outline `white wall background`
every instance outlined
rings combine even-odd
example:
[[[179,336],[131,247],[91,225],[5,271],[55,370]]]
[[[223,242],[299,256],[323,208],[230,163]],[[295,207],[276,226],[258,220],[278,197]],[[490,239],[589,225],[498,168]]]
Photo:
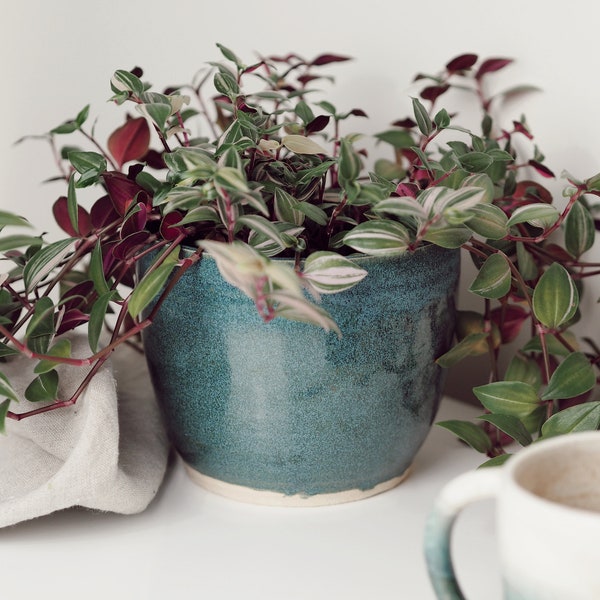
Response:
[[[221,59],[215,43],[220,41],[249,62],[255,55],[294,52],[310,57],[326,51],[350,55],[356,59],[332,69],[338,83],[329,98],[340,108],[362,107],[370,116],[372,132],[382,130],[393,120],[409,114],[410,79],[418,71],[435,72],[449,59],[465,51],[487,56],[513,57],[517,63],[496,79],[499,86],[529,82],[543,89],[520,103],[506,119],[527,113],[528,122],[547,158],[546,164],[558,174],[564,169],[584,178],[600,170],[600,63],[599,44],[595,29],[600,19],[600,4],[594,0],[572,0],[565,2],[458,0],[427,0],[418,3],[399,0],[306,0],[288,3],[283,0],[236,0],[205,2],[198,0],[27,0],[20,2],[2,1],[0,12],[0,121],[0,208],[15,210],[31,219],[40,230],[54,231],[50,207],[63,188],[40,182],[57,174],[47,146],[39,141],[13,146],[22,135],[42,133],[73,116],[86,104],[92,103],[92,114],[100,116],[99,132],[115,117],[106,101],[110,94],[109,81],[114,69],[142,65],[147,79],[160,86],[187,81],[207,61]]]

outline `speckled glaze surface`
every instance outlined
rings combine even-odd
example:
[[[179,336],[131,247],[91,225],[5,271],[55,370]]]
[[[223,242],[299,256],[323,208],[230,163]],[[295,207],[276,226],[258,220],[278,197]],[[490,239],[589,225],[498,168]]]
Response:
[[[358,490],[366,495],[386,481],[401,480],[430,429],[440,399],[443,373],[433,360],[449,347],[454,324],[454,297],[459,271],[459,252],[430,247],[410,255],[393,259],[363,258],[356,259],[370,274],[350,291],[322,297],[322,306],[333,314],[343,333],[342,338],[310,325],[279,319],[264,325],[249,299],[221,278],[213,258],[206,256],[184,276],[158,312],[155,323],[145,332],[144,343],[149,367],[174,445],[189,467],[212,480],[287,497],[306,498]]]

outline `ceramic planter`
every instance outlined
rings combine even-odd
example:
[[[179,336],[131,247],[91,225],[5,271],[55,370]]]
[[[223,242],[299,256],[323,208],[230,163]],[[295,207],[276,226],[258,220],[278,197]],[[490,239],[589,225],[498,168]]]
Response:
[[[222,279],[213,259],[207,255],[184,276],[158,312],[154,325],[145,331],[144,344],[150,371],[172,440],[194,480],[213,491],[242,500],[266,504],[317,505],[360,499],[393,487],[404,478],[433,421],[440,401],[443,373],[433,360],[448,349],[454,327],[454,298],[459,272],[459,252],[431,246],[399,258],[360,257],[355,260],[370,274],[350,291],[322,297],[322,306],[332,314],[343,332],[341,339],[314,326],[280,319],[264,325],[250,299]]]

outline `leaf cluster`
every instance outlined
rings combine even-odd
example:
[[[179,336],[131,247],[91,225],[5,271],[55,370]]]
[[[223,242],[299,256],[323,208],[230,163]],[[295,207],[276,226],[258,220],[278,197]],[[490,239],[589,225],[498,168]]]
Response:
[[[597,267],[581,259],[594,243],[595,227],[590,199],[600,192],[600,175],[581,181],[567,174],[566,207],[559,208],[542,181],[554,177],[523,118],[499,127],[491,111],[499,100],[531,89],[521,85],[496,95],[487,94],[488,77],[511,64],[511,60],[464,54],[449,61],[440,74],[416,76],[422,91],[412,99],[412,114],[373,136],[387,152],[371,168],[359,135],[342,131],[367,120],[361,108],[338,108],[321,97],[320,85],[333,83],[326,69],[349,59],[332,53],[306,59],[295,54],[262,57],[249,64],[219,43],[220,60],[211,62],[191,83],[155,90],[139,68],[115,71],[110,83],[114,108],[123,112],[123,122],[104,140],[96,139],[88,107],[44,135],[53,148],[66,192],[53,204],[53,215],[66,237],[50,242],[43,236],[4,232],[31,227],[23,218],[0,212],[0,251],[7,268],[0,285],[0,359],[21,355],[36,361],[35,378],[24,395],[41,408],[18,413],[12,410],[19,397],[0,369],[0,428],[7,417],[18,419],[73,403],[117,345],[135,340],[152,321],[162,302],[186,270],[208,253],[215,259],[224,278],[247,294],[266,323],[277,317],[302,321],[340,333],[334,320],[317,304],[320,294],[341,293],[368,275],[351,260],[353,255],[390,256],[411,252],[425,243],[466,250],[478,270],[469,290],[483,301],[482,312],[459,311],[455,345],[437,361],[446,368],[478,353],[490,355],[490,383],[474,391],[486,410],[481,424],[444,424],[492,459],[503,454],[506,441],[529,443],[535,438],[582,427],[598,427],[589,393],[595,386],[598,354],[593,344],[585,352],[569,330],[578,319],[583,282]],[[472,91],[475,109],[481,112],[481,131],[473,132],[462,125],[458,116],[436,105],[455,89]],[[79,389],[63,399],[57,366],[62,364],[85,366]],[[504,374],[499,371],[499,353],[527,327],[532,333]],[[88,332],[89,355],[73,357],[65,333],[79,328]],[[144,273],[136,270],[140,259],[152,257]],[[82,200],[84,187],[95,200]],[[562,228],[564,244],[553,234]]]
[[[581,258],[594,246],[597,224],[593,217],[593,198],[598,195],[597,176],[582,181],[564,172],[567,183],[563,199],[556,200],[542,182],[554,178],[523,118],[512,123],[512,128],[497,128],[490,109],[499,98],[533,90],[530,86],[518,86],[494,96],[487,95],[487,76],[510,65],[511,60],[496,58],[479,62],[476,54],[457,56],[436,76],[419,75],[417,79],[427,83],[413,103],[413,118],[399,120],[378,138],[394,148],[394,161],[385,160],[378,166],[381,173],[399,172],[398,197],[382,202],[382,206],[393,206],[397,214],[418,221],[417,236],[424,230],[423,240],[439,244],[460,245],[471,255],[477,272],[468,289],[482,300],[482,311],[458,311],[454,346],[436,361],[447,369],[471,356],[489,356],[488,383],[472,390],[485,412],[476,422],[450,421],[439,423],[475,449],[489,457],[486,465],[500,464],[509,457],[514,444],[525,445],[544,438],[575,431],[600,428],[600,404],[594,394],[597,387],[599,351],[592,339],[579,339],[572,328],[582,319],[580,300],[587,280],[598,273],[599,265]],[[451,141],[433,150],[430,143],[450,129],[458,132],[444,109],[433,108],[440,97],[456,88],[471,91],[481,110],[481,134]],[[471,187],[479,188],[479,193],[455,203],[451,201],[428,214],[435,235],[428,228],[422,208],[430,203],[428,198],[447,197]],[[515,137],[529,145],[529,156],[517,153]],[[499,365],[502,353],[512,357],[503,373]],[[414,198],[401,199],[406,193]]]

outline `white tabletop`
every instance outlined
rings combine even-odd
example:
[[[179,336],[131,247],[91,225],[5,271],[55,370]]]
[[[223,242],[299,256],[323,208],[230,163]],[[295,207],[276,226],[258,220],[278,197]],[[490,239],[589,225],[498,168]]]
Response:
[[[366,500],[331,507],[315,508],[275,508],[247,505],[222,498],[197,487],[187,477],[179,460],[173,458],[159,494],[144,514],[121,516],[74,509],[0,530],[0,598],[10,600],[30,599],[93,600],[201,599],[212,600],[434,600],[434,595],[428,580],[422,552],[424,522],[435,495],[450,478],[482,463],[482,457],[458,442],[449,432],[434,426],[415,462],[411,476],[397,488]],[[494,600],[501,598],[494,540],[493,505],[491,501],[471,507],[459,518],[454,541],[457,571],[468,598]],[[477,409],[445,398],[437,418],[467,418],[479,414]]]

